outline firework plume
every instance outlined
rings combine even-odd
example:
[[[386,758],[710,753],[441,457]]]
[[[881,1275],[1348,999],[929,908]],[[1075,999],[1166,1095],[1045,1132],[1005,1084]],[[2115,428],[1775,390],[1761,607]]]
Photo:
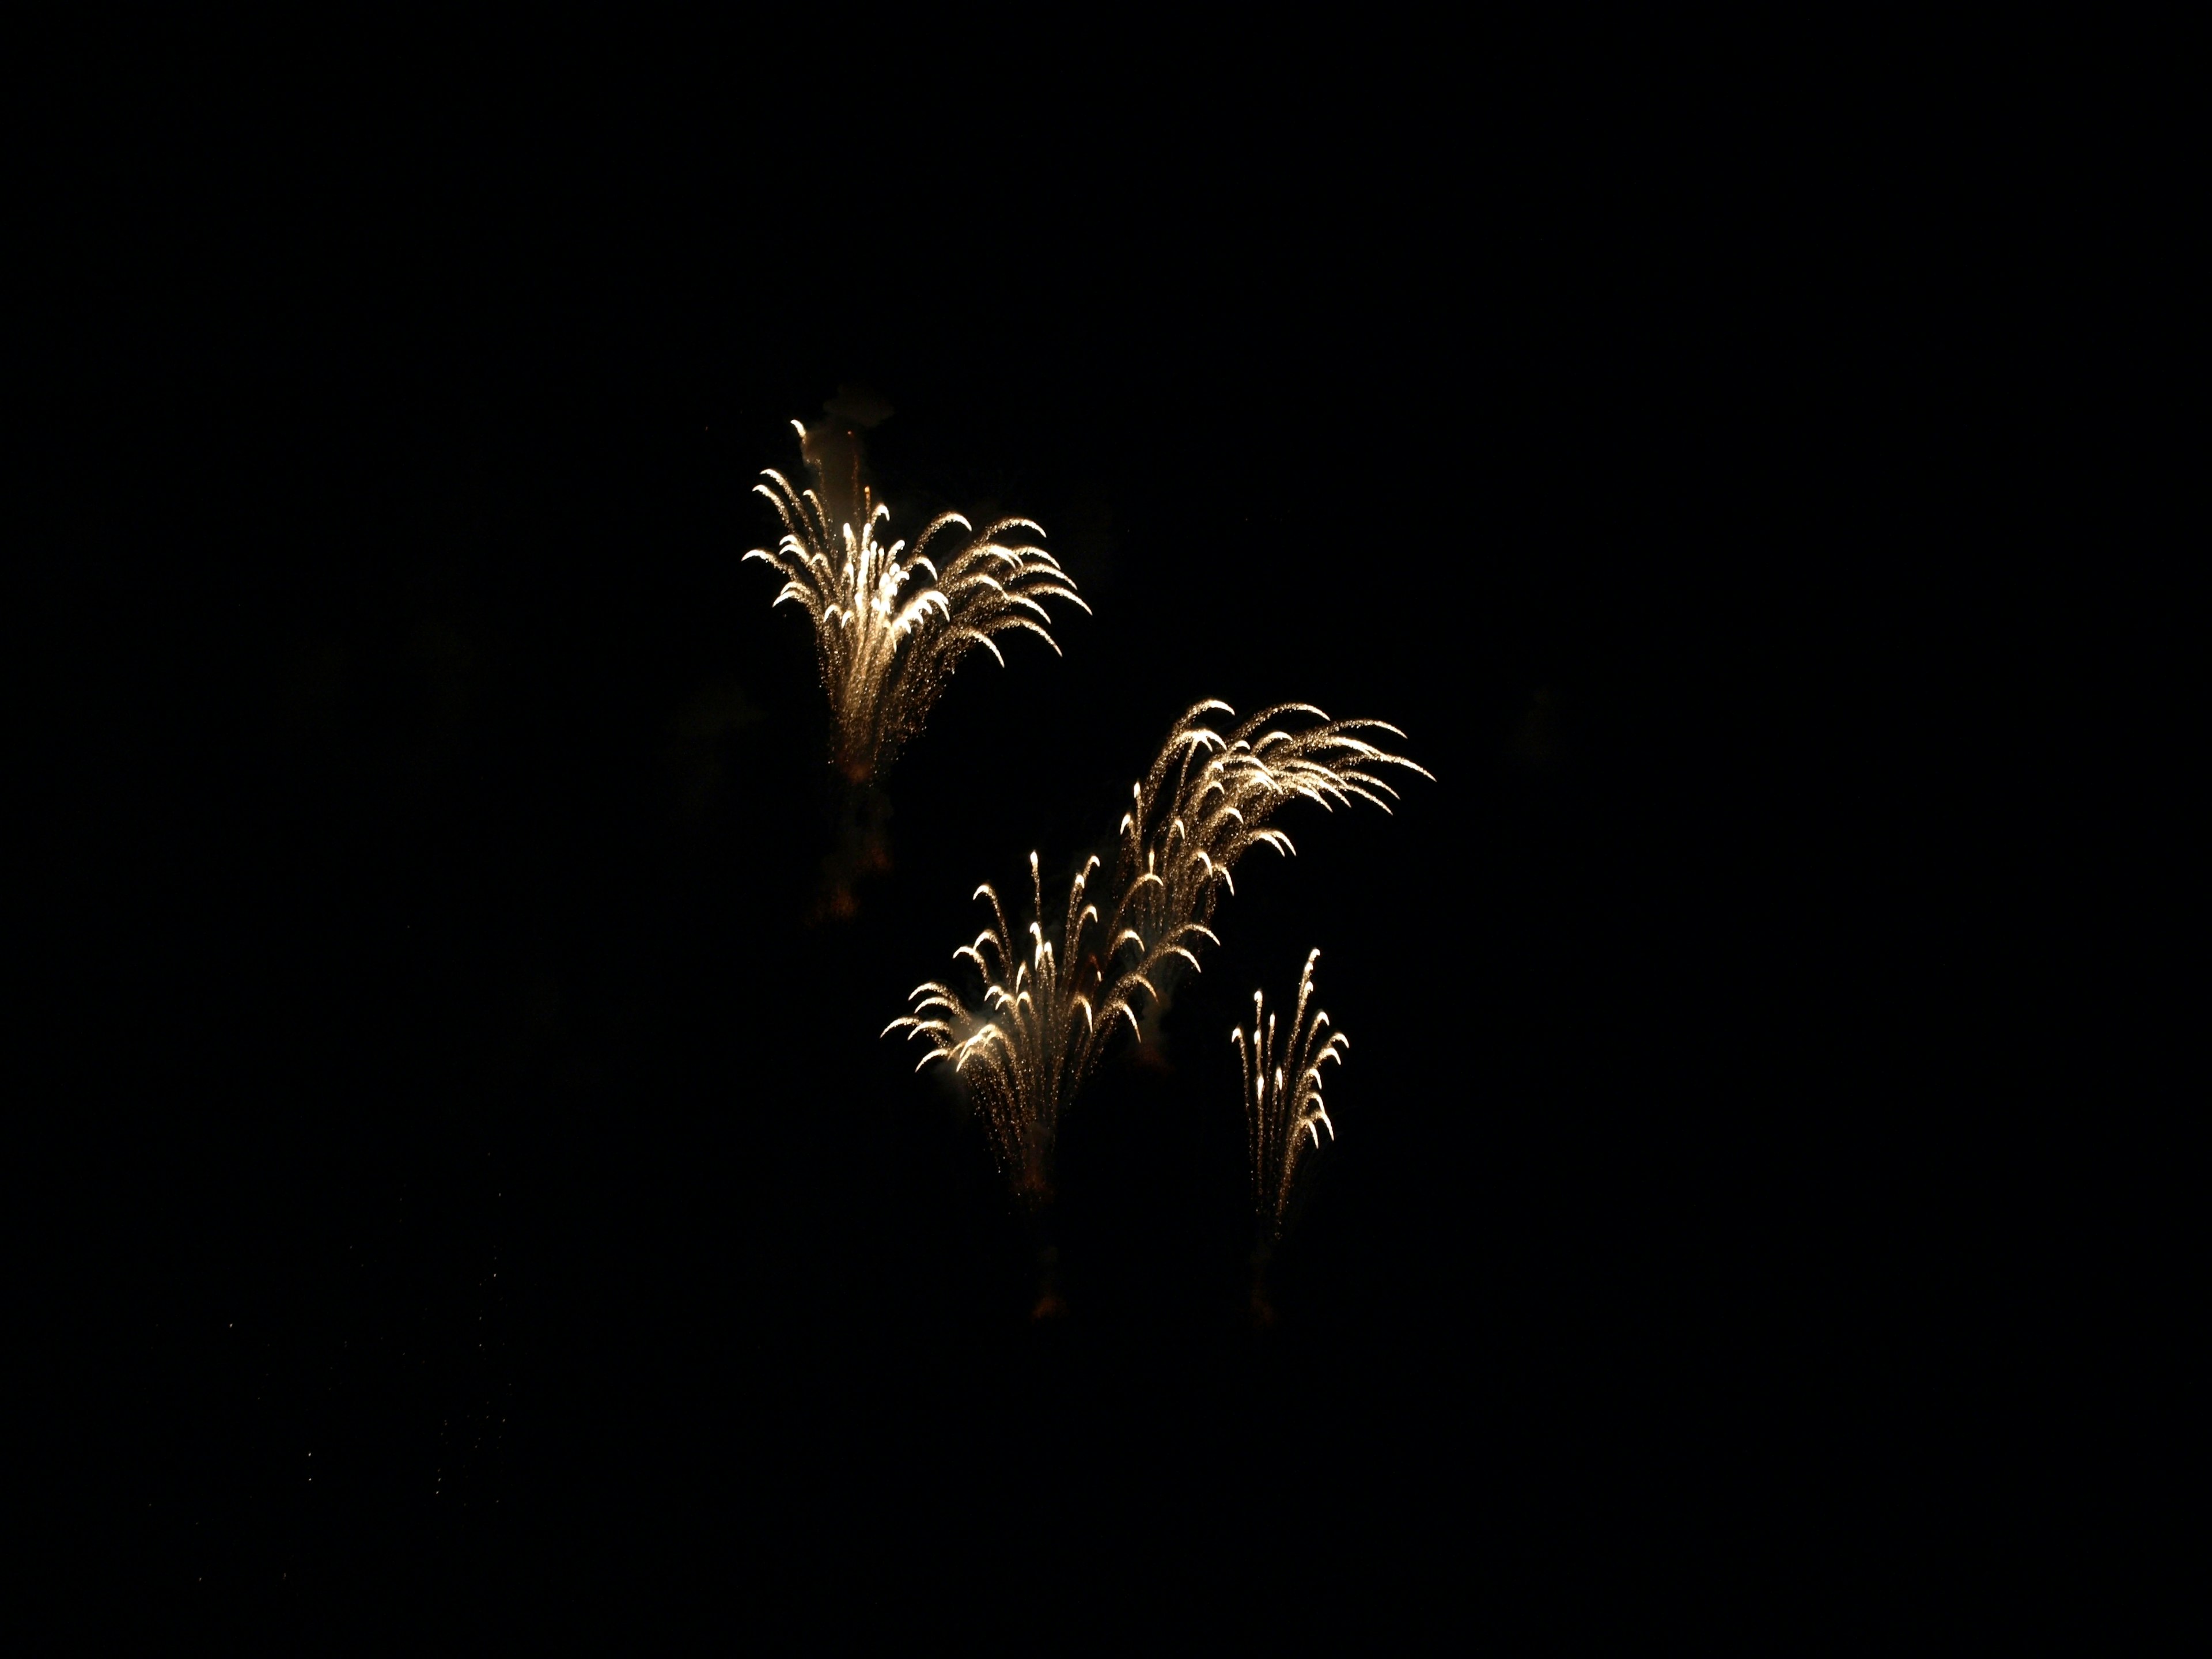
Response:
[[[771,564],[786,580],[774,603],[794,600],[806,611],[814,627],[818,663],[833,713],[836,766],[854,783],[866,784],[889,765],[902,744],[917,732],[959,659],[980,646],[1005,663],[993,636],[1026,629],[1058,650],[1042,600],[1063,598],[1089,611],[1054,556],[1023,537],[1043,538],[1042,527],[1023,518],[1001,519],[978,532],[963,515],[947,512],[930,522],[912,544],[878,539],[890,513],[860,481],[856,441],[845,450],[850,466],[836,465],[834,447],[817,450],[806,428],[794,421],[818,487],[799,489],[777,471],[768,469],[756,491],[771,501],[787,532],[775,549],[753,549],[744,556]]]
[[[1299,980],[1294,1007],[1287,1030],[1278,1032],[1275,1017],[1266,1012],[1261,992],[1254,993],[1254,1025],[1249,1034],[1233,1029],[1232,1040],[1239,1052],[1255,1207],[1267,1246],[1279,1242],[1298,1165],[1308,1148],[1317,1150],[1324,1130],[1334,1139],[1334,1128],[1322,1100],[1322,1066],[1341,1061],[1349,1037],[1333,1029],[1322,1039],[1329,1016],[1316,1007],[1309,1018],[1314,968],[1321,951],[1310,953]]]
[[[1176,724],[1117,830],[1116,866],[1109,886],[1094,898],[1088,885],[1101,860],[1092,857],[1073,879],[1062,919],[1048,933],[1037,854],[1030,855],[1034,921],[1017,934],[995,890],[987,884],[975,892],[990,903],[993,923],[954,956],[971,959],[984,987],[972,1006],[952,986],[932,981],[915,990],[913,1012],[886,1027],[928,1039],[931,1060],[945,1060],[968,1081],[1003,1167],[1027,1202],[1048,1200],[1057,1126],[1121,1024],[1141,1038],[1139,1008],[1158,1006],[1176,973],[1197,967],[1200,945],[1219,942],[1209,926],[1220,895],[1234,891],[1231,871],[1245,852],[1262,842],[1287,855],[1295,848],[1268,820],[1300,796],[1330,809],[1358,799],[1388,810],[1396,793],[1377,774],[1384,765],[1426,770],[1365,740],[1361,732],[1403,733],[1377,720],[1332,720],[1310,704],[1285,704],[1264,710],[1224,735],[1200,722],[1210,713],[1234,714],[1224,702],[1195,704]],[[1287,716],[1317,723],[1272,725]]]

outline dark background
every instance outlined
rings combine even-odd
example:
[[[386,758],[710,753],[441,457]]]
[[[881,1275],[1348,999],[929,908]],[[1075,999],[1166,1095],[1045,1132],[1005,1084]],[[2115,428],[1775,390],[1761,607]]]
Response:
[[[719,116],[764,70],[718,58],[696,86],[588,97],[546,64],[463,59],[389,82],[325,62],[236,102],[197,96],[235,47],[166,41],[59,123],[58,336],[79,367],[57,404],[34,753],[65,813],[47,991],[93,1146],[76,1167],[99,1295],[58,1297],[100,1430],[73,1454],[72,1516],[168,1596],[495,1587],[779,1598],[804,1584],[863,1611],[927,1575],[986,1606],[1176,1583],[1353,1586],[1373,1613],[1570,1618],[1668,1602],[1727,1624],[1790,1558],[1856,1583],[1834,1517],[1901,1509],[1881,1474],[1903,1297],[1932,1270],[1915,1208],[1945,1166],[1893,1158],[1911,1103],[1868,1085],[1869,1032],[1917,1016],[1905,986],[1819,942],[1880,898],[1905,828],[1850,783],[1887,645],[1846,634],[1870,544],[1902,557],[1934,415],[1895,373],[1893,296],[1924,273],[1852,229],[1860,172],[1660,99],[1516,93],[1510,62],[1460,85],[1406,48],[1196,95],[1238,59],[1083,92],[1036,150],[1015,108],[948,93],[929,147],[817,113],[774,139]],[[1173,717],[1205,696],[1389,719],[1425,766],[1399,813],[1286,814],[1298,858],[1249,860],[1153,1064],[1109,1065],[1065,1133],[1059,1212],[1068,1317],[1032,1326],[1032,1243],[957,1100],[876,1033],[978,925],[965,895],[1098,848]],[[804,623],[738,556],[772,534],[750,481],[843,385],[889,400],[870,455],[900,524],[937,503],[1036,517],[1096,612],[965,667],[888,782],[893,861],[846,921],[810,921],[835,829],[822,699]],[[1273,1273],[1279,1324],[1252,1330],[1231,1020],[1320,945],[1322,998],[1355,1044],[1329,1099],[1338,1126]],[[187,143],[114,118],[159,82]],[[1920,1330],[1931,1370],[1978,1312]]]

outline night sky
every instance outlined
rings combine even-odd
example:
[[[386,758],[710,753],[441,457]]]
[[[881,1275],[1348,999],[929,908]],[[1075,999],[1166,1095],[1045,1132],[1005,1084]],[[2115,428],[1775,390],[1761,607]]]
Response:
[[[1909,442],[1852,428],[1862,346],[1835,295],[1880,270],[1777,216],[1755,144],[1687,153],[1527,106],[1474,118],[1349,66],[1363,97],[1168,128],[1169,89],[1115,125],[1105,94],[1054,159],[1000,154],[985,131],[927,155],[848,132],[764,152],[700,96],[574,106],[544,87],[484,110],[452,82],[334,120],[308,81],[217,117],[192,146],[79,131],[113,213],[72,270],[71,489],[56,523],[40,765],[70,804],[52,979],[83,1076],[95,1300],[67,1310],[102,1430],[78,1459],[70,1515],[163,1598],[515,1590],[870,1608],[927,1579],[978,1606],[1054,1607],[1076,1630],[1108,1583],[1233,1585],[1291,1615],[1310,1576],[1391,1617],[1447,1606],[1481,1626],[1663,1602],[1725,1620],[1770,1571],[1776,1516],[1873,1451],[1867,1326],[1907,1255],[1874,1173],[1903,1105],[1867,1093],[1846,1043],[1803,1036],[1846,970],[1801,944],[1877,887],[1871,854],[1809,837],[1803,786],[1845,746],[1808,623],[1868,526],[1866,469]],[[1064,1129],[1056,1223],[1066,1317],[1035,1324],[1033,1240],[957,1097],[878,1032],[983,923],[975,884],[1019,890],[1035,848],[1051,888],[1099,849],[1174,717],[1202,696],[1389,720],[1437,782],[1408,778],[1400,812],[1286,811],[1296,859],[1251,854],[1151,1054],[1118,1049]],[[868,455],[899,530],[940,506],[1035,518],[1095,612],[969,659],[884,782],[890,858],[842,920],[818,914],[838,817],[807,626],[744,551],[776,533],[750,483],[844,386],[889,404]],[[1231,1021],[1320,946],[1322,1000],[1353,1042],[1257,1332]]]

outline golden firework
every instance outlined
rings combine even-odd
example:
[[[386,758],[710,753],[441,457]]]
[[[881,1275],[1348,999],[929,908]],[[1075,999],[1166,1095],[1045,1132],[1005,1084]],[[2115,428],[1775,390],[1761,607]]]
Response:
[[[774,506],[786,532],[775,549],[753,549],[744,556],[770,563],[787,579],[774,604],[796,600],[812,621],[821,675],[832,707],[836,766],[854,783],[868,783],[890,764],[902,744],[917,732],[959,659],[980,645],[1005,664],[993,635],[1023,629],[1039,635],[1059,653],[1043,600],[1064,598],[1088,611],[1071,579],[1047,550],[1021,538],[1045,533],[1029,519],[1001,518],[979,532],[959,513],[942,513],[912,543],[878,539],[890,513],[859,480],[856,450],[850,480],[836,477],[828,462],[810,458],[819,488],[800,489],[772,468],[755,489]],[[808,429],[794,420],[804,447],[810,442]]]
[[[1239,1052],[1255,1209],[1268,1245],[1279,1242],[1297,1170],[1309,1144],[1317,1151],[1324,1128],[1334,1139],[1334,1127],[1323,1103],[1321,1067],[1330,1061],[1343,1062],[1340,1048],[1348,1048],[1348,1037],[1334,1029],[1322,1040],[1329,1016],[1316,1007],[1309,1018],[1314,968],[1321,951],[1311,951],[1302,970],[1291,1021],[1279,1045],[1276,1018],[1265,1012],[1262,993],[1255,991],[1253,1030],[1232,1030],[1232,1039]]]
[[[973,1007],[950,984],[927,981],[912,993],[913,1012],[885,1028],[928,1038],[933,1059],[948,1060],[969,1085],[1004,1170],[1028,1200],[1049,1198],[1056,1128],[1121,1022],[1141,1038],[1139,998],[1157,1008],[1178,971],[1198,967],[1197,945],[1219,942],[1209,927],[1220,894],[1234,891],[1231,870],[1245,852],[1263,842],[1288,855],[1295,848],[1268,820],[1300,796],[1328,808],[1359,799],[1389,810],[1396,792],[1376,774],[1382,765],[1426,770],[1367,741],[1360,732],[1404,733],[1378,720],[1333,720],[1310,704],[1285,704],[1265,709],[1224,735],[1201,723],[1201,717],[1230,707],[1213,700],[1195,704],[1176,724],[1117,830],[1117,863],[1110,890],[1097,902],[1087,895],[1095,857],[1073,878],[1063,919],[1048,934],[1037,854],[1030,855],[1035,920],[1018,935],[988,883],[975,891],[990,902],[993,922],[954,956],[973,960],[985,987]],[[1317,725],[1270,726],[1285,716],[1310,717]]]

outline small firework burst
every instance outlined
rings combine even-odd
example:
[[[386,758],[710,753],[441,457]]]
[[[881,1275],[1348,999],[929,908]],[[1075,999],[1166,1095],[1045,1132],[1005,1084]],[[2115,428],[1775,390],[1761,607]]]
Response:
[[[1069,576],[1040,544],[1043,530],[1028,519],[1003,518],[978,531],[958,513],[940,514],[912,543],[879,539],[890,513],[860,481],[855,448],[848,480],[809,453],[818,488],[800,489],[771,468],[755,491],[771,501],[787,532],[774,549],[753,549],[744,556],[769,563],[786,578],[775,602],[797,601],[811,618],[822,677],[832,708],[836,765],[854,784],[873,781],[921,727],[958,660],[978,646],[1005,664],[994,636],[1018,629],[1037,634],[1058,653],[1043,600],[1062,598],[1089,611]],[[804,447],[809,430],[795,421]]]
[[[1323,1102],[1321,1066],[1333,1061],[1341,1064],[1349,1037],[1332,1027],[1326,1012],[1309,1008],[1319,949],[1311,951],[1302,970],[1288,1028],[1279,1032],[1275,1016],[1266,1012],[1262,992],[1254,994],[1254,1023],[1250,1034],[1236,1028],[1231,1035],[1239,1052],[1255,1211],[1267,1248],[1279,1243],[1297,1170],[1305,1152],[1319,1148],[1323,1130],[1334,1139],[1334,1131]]]

